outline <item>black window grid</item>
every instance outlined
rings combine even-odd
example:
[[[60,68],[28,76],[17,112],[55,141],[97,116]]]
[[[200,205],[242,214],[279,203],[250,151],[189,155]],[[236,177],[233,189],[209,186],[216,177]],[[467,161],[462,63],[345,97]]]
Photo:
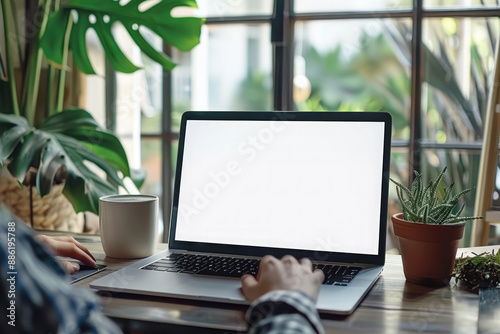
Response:
[[[410,126],[410,140],[393,140],[391,145],[395,148],[408,148],[409,153],[408,170],[408,175],[413,176],[413,170],[420,170],[420,158],[422,154],[422,149],[440,149],[463,150],[471,152],[481,152],[482,142],[449,143],[441,144],[423,139],[421,132],[421,94],[422,79],[421,75],[422,61],[421,53],[422,39],[422,21],[426,18],[477,18],[500,17],[500,6],[456,8],[434,8],[426,9],[423,5],[424,0],[414,0],[411,8],[405,9],[394,9],[367,11],[325,12],[293,13],[293,0],[274,0],[272,15],[261,15],[214,17],[206,18],[206,25],[268,23],[271,27],[271,39],[273,51],[273,88],[274,110],[293,110],[292,82],[293,74],[293,56],[294,26],[297,21],[327,20],[407,18],[412,19],[412,56],[411,79]],[[178,133],[172,130],[171,123],[172,84],[170,72],[164,70],[163,77],[162,124],[160,133],[141,133],[141,139],[159,139],[162,143],[162,192],[161,210],[163,215],[164,229],[163,242],[167,241],[170,221],[172,194],[172,179],[174,172],[172,167],[171,146],[172,142],[178,139]],[[115,129],[116,125],[115,109],[113,104],[116,94],[116,82],[111,67],[107,63],[106,78],[106,128]],[[168,56],[172,53],[169,45],[164,44],[164,51]]]

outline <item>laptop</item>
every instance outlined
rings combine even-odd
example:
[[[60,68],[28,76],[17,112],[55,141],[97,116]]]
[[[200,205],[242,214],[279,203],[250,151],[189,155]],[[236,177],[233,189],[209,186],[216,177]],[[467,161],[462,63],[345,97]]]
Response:
[[[185,112],[181,122],[168,249],[94,281],[89,285],[93,288],[110,291],[239,304],[247,304],[240,290],[240,278],[245,272],[256,275],[260,258],[268,253],[278,258],[290,253],[298,259],[308,257],[327,277],[321,286],[317,306],[320,313],[351,314],[382,273],[385,257],[386,230],[391,130],[391,115],[381,112]]]

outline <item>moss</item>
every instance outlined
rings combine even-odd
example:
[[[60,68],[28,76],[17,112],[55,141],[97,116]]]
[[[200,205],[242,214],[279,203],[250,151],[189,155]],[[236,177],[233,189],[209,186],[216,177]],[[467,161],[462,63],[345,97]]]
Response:
[[[457,259],[455,265],[453,276],[462,281],[469,287],[473,289],[482,288],[500,288],[500,250],[495,254],[494,250],[490,253],[484,253],[478,254],[472,253],[476,256]]]

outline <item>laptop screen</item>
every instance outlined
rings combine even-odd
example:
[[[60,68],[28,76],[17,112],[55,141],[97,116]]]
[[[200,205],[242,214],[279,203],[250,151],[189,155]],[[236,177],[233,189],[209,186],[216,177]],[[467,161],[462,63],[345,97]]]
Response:
[[[270,120],[234,119],[187,119],[184,125],[183,142],[174,201],[175,241],[217,244],[375,255],[379,254],[381,231],[381,214],[383,197],[384,149],[387,127],[383,121],[333,120],[297,120],[289,121],[275,118]]]

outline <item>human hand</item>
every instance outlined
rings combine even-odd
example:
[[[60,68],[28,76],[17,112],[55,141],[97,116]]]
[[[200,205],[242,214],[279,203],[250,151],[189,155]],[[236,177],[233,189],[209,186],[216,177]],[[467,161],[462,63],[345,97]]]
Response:
[[[94,267],[96,267],[95,259],[88,250],[71,236],[55,236],[37,235],[36,238],[39,242],[47,248],[55,255],[73,258],[79,260],[85,264]],[[60,261],[61,264],[66,271],[70,274],[77,272],[81,267],[76,263],[68,261]]]
[[[312,262],[305,258],[298,261],[292,256],[286,255],[280,260],[272,256],[268,255],[261,259],[259,270],[256,278],[251,275],[244,275],[241,279],[243,295],[250,303],[266,293],[275,290],[296,290],[304,292],[316,302],[320,285],[324,279],[324,275],[322,271],[318,269],[312,272]]]

